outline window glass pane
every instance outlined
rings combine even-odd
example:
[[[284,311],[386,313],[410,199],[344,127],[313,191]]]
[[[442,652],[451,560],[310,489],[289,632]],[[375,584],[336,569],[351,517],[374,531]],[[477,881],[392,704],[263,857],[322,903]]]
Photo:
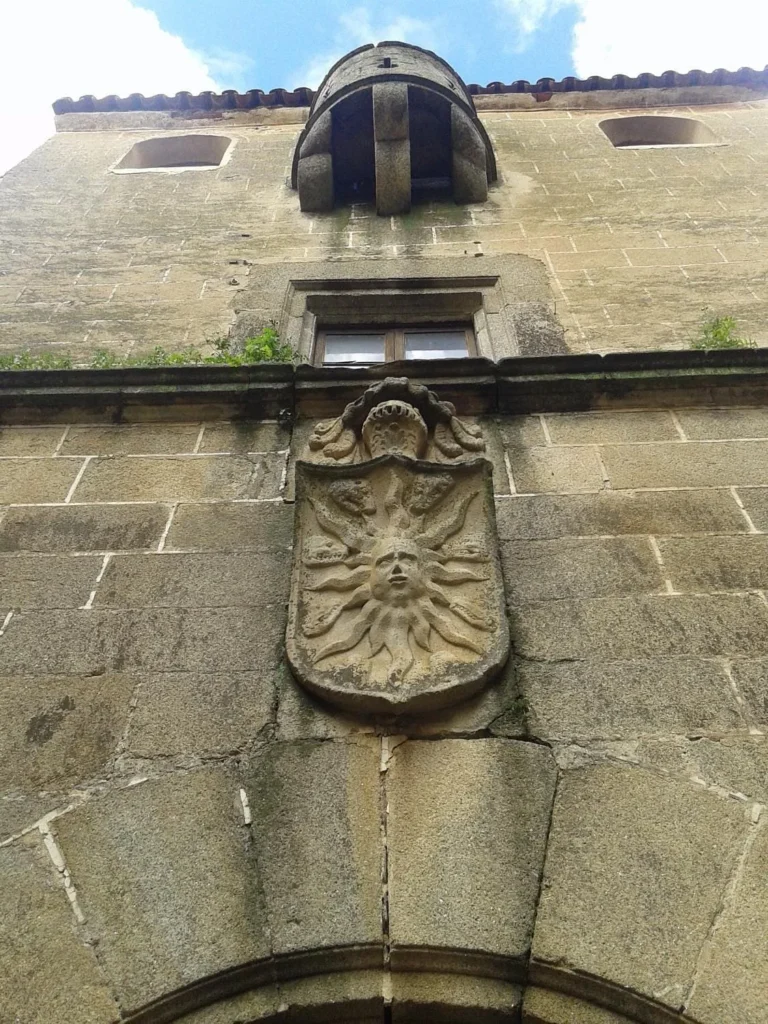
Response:
[[[464,330],[442,330],[438,331],[405,333],[405,359],[429,359],[458,358],[467,356],[466,336]]]
[[[363,363],[377,363],[384,362],[385,356],[385,334],[337,334],[325,333],[325,345],[324,364],[330,364],[356,362]]]

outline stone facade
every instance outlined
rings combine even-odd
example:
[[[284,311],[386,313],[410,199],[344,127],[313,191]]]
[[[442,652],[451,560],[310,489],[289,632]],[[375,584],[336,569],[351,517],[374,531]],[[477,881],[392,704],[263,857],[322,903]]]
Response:
[[[451,403],[491,464],[496,528],[512,651],[499,675],[463,704],[443,709],[335,709],[298,686],[285,660],[297,468],[320,419],[334,418],[390,371],[274,367],[0,374],[0,1020],[25,1024],[229,1024],[276,1020],[558,1024],[767,1024],[768,792],[768,377],[763,353],[594,357],[593,352],[685,347],[703,304],[738,316],[745,331],[766,342],[762,292],[767,263],[757,169],[765,159],[765,105],[742,100],[694,110],[729,146],[615,151],[578,93],[569,109],[482,109],[500,176],[483,205],[434,205],[391,220],[357,204],[325,215],[302,214],[288,178],[299,123],[227,127],[237,144],[222,169],[114,176],[108,168],[151,130],[109,114],[63,114],[62,131],[0,183],[3,231],[0,324],[4,349],[64,347],[85,358],[97,348],[179,347],[276,317],[285,326],[302,320],[329,277],[374,296],[382,279],[409,279],[486,277],[474,287],[504,362],[472,361],[412,374]],[[547,323],[542,334],[529,327],[534,308]]]

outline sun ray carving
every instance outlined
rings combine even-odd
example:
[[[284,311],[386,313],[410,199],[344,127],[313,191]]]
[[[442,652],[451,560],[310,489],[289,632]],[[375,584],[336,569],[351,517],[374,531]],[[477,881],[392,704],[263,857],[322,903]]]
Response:
[[[493,630],[496,623],[479,586],[490,579],[489,555],[477,537],[455,540],[463,529],[473,502],[481,500],[478,488],[456,488],[456,480],[445,472],[416,477],[401,466],[393,466],[375,489],[367,479],[350,477],[308,497],[318,530],[305,550],[303,561],[306,570],[304,632],[309,637],[327,636],[329,641],[314,652],[314,664],[357,649],[358,660],[370,663],[371,670],[385,658],[387,682],[398,686],[415,670],[420,650],[422,663],[437,647],[483,653],[483,635]],[[323,608],[312,611],[312,601],[319,602]]]

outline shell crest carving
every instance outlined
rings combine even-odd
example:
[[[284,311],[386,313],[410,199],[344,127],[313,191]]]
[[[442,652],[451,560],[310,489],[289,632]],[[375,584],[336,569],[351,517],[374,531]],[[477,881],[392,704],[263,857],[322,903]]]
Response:
[[[356,418],[355,447],[370,456],[363,461],[335,464],[304,462],[297,463],[297,516],[287,649],[293,671],[306,686],[335,703],[366,712],[402,713],[441,707],[473,694],[507,660],[508,635],[494,521],[490,463],[477,457],[447,465],[422,459],[432,442],[436,422],[409,402],[407,388],[398,380],[401,398],[380,390]]]

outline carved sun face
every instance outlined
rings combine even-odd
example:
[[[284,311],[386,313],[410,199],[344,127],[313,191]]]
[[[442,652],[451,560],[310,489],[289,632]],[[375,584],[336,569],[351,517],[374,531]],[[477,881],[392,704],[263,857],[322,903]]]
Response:
[[[424,594],[425,585],[420,573],[421,553],[417,544],[404,540],[391,540],[373,551],[370,586],[372,596],[385,604],[401,607]]]
[[[354,662],[374,673],[374,662],[387,664],[386,679],[395,686],[409,676],[417,661],[428,666],[432,655],[456,648],[483,654],[483,635],[495,626],[484,601],[478,600],[476,588],[461,585],[488,581],[487,556],[469,536],[459,541],[469,505],[478,492],[465,493],[459,500],[443,503],[452,490],[445,478],[410,483],[397,478],[378,502],[366,482],[352,479],[333,492],[333,506],[314,498],[313,507],[318,525],[325,535],[305,549],[303,562],[315,575],[306,585],[309,597],[302,627],[305,637],[328,639],[314,651],[314,663],[355,650]],[[330,571],[332,567],[342,569],[340,574]]]

